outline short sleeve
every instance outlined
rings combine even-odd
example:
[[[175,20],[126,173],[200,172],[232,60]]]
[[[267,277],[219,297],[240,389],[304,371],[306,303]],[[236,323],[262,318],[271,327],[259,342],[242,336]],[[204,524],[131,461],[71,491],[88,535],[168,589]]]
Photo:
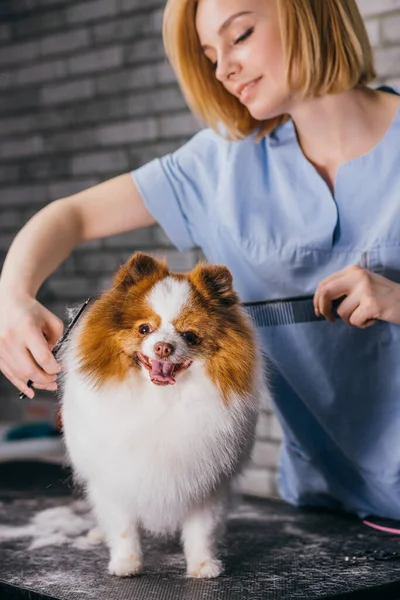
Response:
[[[225,141],[211,130],[207,129],[201,131],[178,150],[159,159],[155,159],[141,167],[132,171],[131,175],[139,190],[147,209],[163,229],[176,247],[182,251],[198,246],[202,247],[202,236],[206,234],[208,217],[210,210],[210,202],[218,186],[218,177],[221,147]]]

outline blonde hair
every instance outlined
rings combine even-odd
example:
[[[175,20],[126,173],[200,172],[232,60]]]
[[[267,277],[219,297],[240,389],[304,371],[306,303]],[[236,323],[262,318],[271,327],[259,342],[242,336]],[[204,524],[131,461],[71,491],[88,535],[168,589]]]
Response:
[[[278,5],[281,36],[286,64],[286,78],[291,92],[302,99],[320,95],[343,92],[349,89],[367,84],[376,77],[371,46],[355,0],[276,0]],[[198,0],[167,0],[163,25],[163,36],[166,53],[175,71],[181,88],[189,107],[209,126],[219,133],[221,124],[227,129],[229,139],[241,139],[256,131],[258,139],[269,133],[276,127],[288,119],[286,115],[263,121],[255,120],[235,96],[231,95],[217,79],[200,45],[195,23]]]

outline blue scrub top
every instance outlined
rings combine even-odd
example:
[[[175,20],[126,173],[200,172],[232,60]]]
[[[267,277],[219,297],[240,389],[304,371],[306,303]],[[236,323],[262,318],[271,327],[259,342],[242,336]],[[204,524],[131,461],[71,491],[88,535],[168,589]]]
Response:
[[[200,245],[210,263],[227,265],[233,275],[235,287],[243,303],[313,294],[322,278],[353,264],[358,264],[400,283],[400,109],[381,142],[369,152],[342,165],[337,174],[334,194],[302,152],[291,120],[257,143],[253,135],[240,142],[229,142],[208,129],[200,132],[176,152],[155,160],[131,173],[148,209],[179,250],[186,250]],[[322,506],[350,511],[362,516],[371,514],[400,519],[400,326],[381,321],[364,330],[349,326],[338,319],[334,324],[324,321],[262,327],[257,329],[271,370],[275,408],[284,432],[278,476],[279,491],[284,499],[297,506]]]

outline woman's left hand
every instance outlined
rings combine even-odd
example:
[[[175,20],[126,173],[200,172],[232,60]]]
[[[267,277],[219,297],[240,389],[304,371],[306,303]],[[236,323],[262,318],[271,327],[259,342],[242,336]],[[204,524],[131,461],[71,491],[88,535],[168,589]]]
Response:
[[[336,312],[345,322],[356,327],[365,328],[374,324],[377,319],[400,324],[400,285],[378,274],[374,273],[356,265],[352,265],[328,277],[321,281],[314,296],[314,308],[317,316],[323,316],[331,322],[335,322],[335,315],[333,309],[333,301],[344,297]]]

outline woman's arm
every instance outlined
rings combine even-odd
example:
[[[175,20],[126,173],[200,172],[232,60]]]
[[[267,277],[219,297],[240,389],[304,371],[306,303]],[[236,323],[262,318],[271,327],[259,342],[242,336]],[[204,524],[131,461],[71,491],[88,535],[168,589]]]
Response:
[[[32,380],[37,388],[54,389],[55,377],[60,368],[51,352],[52,347],[62,335],[63,323],[35,299],[38,290],[43,282],[70,254],[77,245],[85,241],[135,229],[154,224],[155,220],[147,210],[140,194],[130,174],[125,174],[69,197],[52,202],[35,215],[21,230],[13,241],[5,261],[0,280],[0,370],[19,390],[32,397],[34,392],[27,387],[27,381]]]
[[[36,214],[21,230],[13,241],[5,261],[0,281],[0,291],[18,295],[25,294],[35,296],[41,284],[71,253],[76,246],[85,241],[108,236],[147,226],[156,222],[147,210],[140,194],[130,174],[124,174],[69,197],[52,202]]]

